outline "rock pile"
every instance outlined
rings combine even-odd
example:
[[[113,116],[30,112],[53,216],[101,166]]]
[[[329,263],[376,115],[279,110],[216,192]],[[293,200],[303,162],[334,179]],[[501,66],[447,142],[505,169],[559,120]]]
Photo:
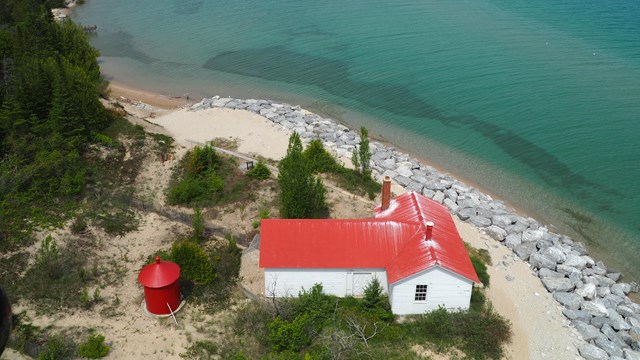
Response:
[[[620,273],[610,271],[601,261],[597,262],[587,254],[584,245],[566,236],[554,233],[533,219],[520,216],[502,202],[460,182],[447,174],[442,174],[412,158],[378,142],[371,142],[371,168],[375,177],[388,176],[405,188],[422,194],[444,205],[458,218],[479,228],[492,238],[509,248],[536,271],[544,286],[564,308],[563,313],[582,336],[584,343],[579,346],[580,355],[587,359],[617,359],[640,360],[640,306],[629,299],[627,294],[640,291],[638,284],[622,282]],[[359,135],[347,127],[304,110],[297,106],[275,103],[267,100],[222,98],[214,97],[191,106],[192,111],[215,107],[219,108],[242,109],[254,112],[287,129],[296,131],[305,143],[320,138],[327,150],[345,158],[350,158],[353,150],[359,144]]]

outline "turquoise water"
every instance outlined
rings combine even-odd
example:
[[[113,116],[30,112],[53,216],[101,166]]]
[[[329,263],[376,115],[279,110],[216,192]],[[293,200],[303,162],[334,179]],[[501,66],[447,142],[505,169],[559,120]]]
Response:
[[[123,83],[172,95],[258,97],[294,103],[355,126],[364,125],[384,139],[506,200],[561,232],[587,242],[611,266],[640,280],[640,180],[640,21],[640,2],[630,1],[586,0],[574,1],[529,0],[421,1],[265,1],[143,0],[89,0],[73,14],[76,21],[99,28],[92,42],[102,52],[101,65],[107,76]]]

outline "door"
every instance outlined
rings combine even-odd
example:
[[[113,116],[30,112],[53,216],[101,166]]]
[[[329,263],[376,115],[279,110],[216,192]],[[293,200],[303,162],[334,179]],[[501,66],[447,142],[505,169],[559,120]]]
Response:
[[[373,278],[371,273],[359,272],[353,272],[353,285],[352,290],[353,288],[352,296],[360,296],[364,295],[364,290]]]

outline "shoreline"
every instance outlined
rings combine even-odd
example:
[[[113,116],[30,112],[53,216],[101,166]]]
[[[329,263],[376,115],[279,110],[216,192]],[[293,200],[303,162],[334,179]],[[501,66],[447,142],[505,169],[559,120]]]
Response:
[[[573,239],[582,242],[587,248],[589,254],[600,259],[604,259],[607,263],[614,264],[613,269],[629,267],[621,263],[616,263],[615,255],[598,243],[591,244],[590,241],[569,225],[560,223],[554,223],[540,212],[523,205],[519,205],[505,197],[500,195],[461,173],[449,170],[446,165],[438,165],[428,160],[423,156],[395,144],[385,138],[374,133],[370,133],[370,139],[380,143],[388,148],[392,148],[412,158],[442,174],[447,175],[489,196],[493,199],[501,202],[521,217],[533,219],[547,228],[551,231],[567,235]],[[117,80],[109,80],[113,95],[123,96],[132,100],[137,100],[167,110],[184,106],[197,102],[200,98],[192,98],[189,102],[179,97],[162,94],[154,90],[147,90],[123,83]],[[329,119],[352,130],[353,125],[336,118],[336,115],[327,114],[317,110],[312,110],[314,114]],[[627,281],[640,282],[640,275],[634,272],[634,276],[627,275],[624,271]],[[555,194],[549,193],[550,199],[558,199]],[[282,100],[274,100],[273,102],[286,103]],[[534,188],[539,189],[538,185],[530,184]],[[636,297],[640,301],[640,294]]]

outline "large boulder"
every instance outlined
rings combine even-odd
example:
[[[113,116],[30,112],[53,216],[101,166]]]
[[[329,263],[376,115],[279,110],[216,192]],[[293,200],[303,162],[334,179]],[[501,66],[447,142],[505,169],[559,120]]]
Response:
[[[596,287],[594,284],[588,283],[582,287],[575,290],[576,293],[584,298],[588,300],[591,300],[595,298],[596,294]]]
[[[549,292],[565,292],[570,291],[575,288],[573,284],[568,278],[546,277],[541,279],[541,280],[545,287]]]
[[[531,266],[537,269],[543,268],[547,268],[555,271],[557,263],[555,259],[551,258],[540,253],[533,253],[529,258],[529,262]]]
[[[618,331],[623,330],[629,330],[632,328],[631,327],[619,313],[615,310],[609,307],[608,312],[608,316],[611,321],[612,319],[612,323],[611,325],[614,329]]]
[[[516,218],[514,216],[510,215],[494,215],[492,219],[492,223],[504,229],[509,226],[515,223]]]
[[[611,356],[615,356],[622,357],[623,355],[622,349],[619,347],[614,343],[603,336],[604,337],[599,337],[594,340],[595,345],[600,348],[604,350],[605,352]]]
[[[538,241],[543,239],[546,233],[546,232],[540,229],[528,229],[523,232],[522,239],[523,242],[538,242]]]
[[[603,350],[593,345],[588,343],[584,343],[578,347],[579,354],[586,360],[608,360],[609,358],[608,354]]]
[[[580,310],[563,309],[562,312],[569,320],[574,320],[586,323],[588,324],[593,316],[588,313],[584,311]]]
[[[502,228],[495,225],[491,225],[485,229],[484,230],[486,234],[495,240],[500,241],[504,241],[507,236],[507,232],[503,229]]]
[[[532,242],[527,242],[529,243],[520,243],[522,244],[516,246],[513,251],[523,260],[527,261],[530,257],[531,255],[535,253],[537,249],[536,244]]]
[[[571,323],[574,328],[580,333],[585,341],[589,342],[599,337],[604,338],[606,337],[600,332],[600,330],[593,326],[585,323],[581,321],[572,321]]]
[[[579,270],[581,270],[585,268],[587,264],[587,260],[584,257],[576,255],[572,254],[568,255],[564,263],[564,265],[573,267]]]
[[[516,249],[514,248],[522,243],[522,238],[521,234],[508,234],[505,239],[505,246],[506,246],[511,249]]]
[[[574,293],[566,292],[557,292],[553,294],[554,299],[564,306],[568,309],[573,310],[577,310],[581,307],[582,297]]]
[[[585,311],[590,314],[594,316],[608,316],[608,311],[607,307],[603,304],[601,300],[597,299],[593,301],[586,301],[582,303],[581,310]]]
[[[559,264],[563,263],[566,259],[566,255],[559,249],[553,246],[550,246],[545,248],[540,251],[541,254],[553,259]]]
[[[482,228],[487,227],[491,225],[491,220],[487,218],[479,216],[475,215],[477,216],[472,216],[467,220],[470,222],[474,225]]]

